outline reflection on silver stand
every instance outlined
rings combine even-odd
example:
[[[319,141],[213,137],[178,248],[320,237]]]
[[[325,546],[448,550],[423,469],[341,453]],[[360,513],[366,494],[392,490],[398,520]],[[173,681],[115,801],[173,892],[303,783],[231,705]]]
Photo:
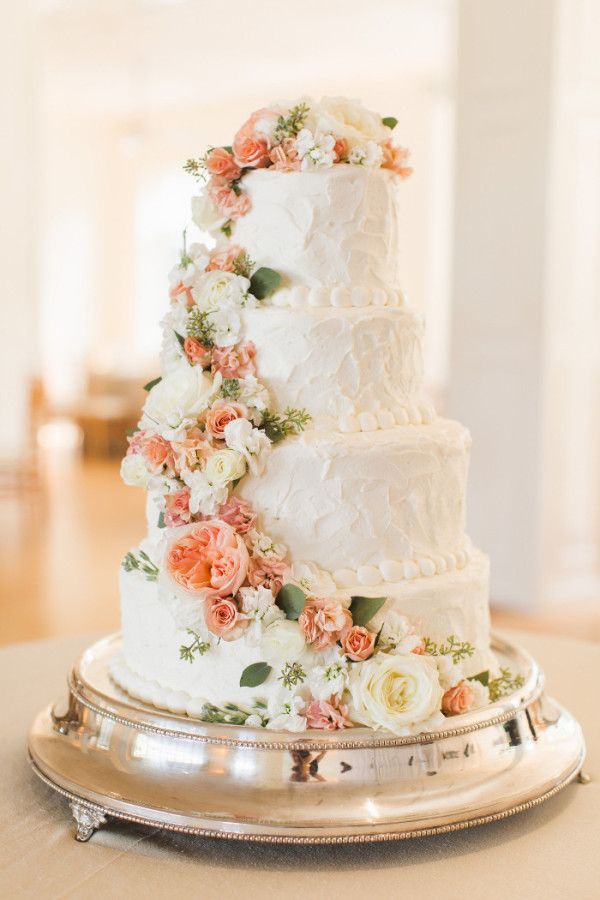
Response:
[[[580,727],[570,714],[543,693],[543,677],[531,656],[507,642],[494,640],[494,648],[502,663],[525,676],[522,689],[486,708],[449,719],[446,730],[401,738],[359,727],[339,732],[304,731],[301,735],[240,726],[211,724],[165,712],[134,700],[114,685],[108,674],[109,660],[120,651],[120,638],[116,635],[89,647],[70,674],[68,704],[43,710],[32,724],[28,750],[35,774],[70,801],[78,840],[85,841],[112,817],[198,835],[276,843],[342,843],[400,839],[453,831],[493,821],[534,806],[557,793],[580,773],[585,751]]]

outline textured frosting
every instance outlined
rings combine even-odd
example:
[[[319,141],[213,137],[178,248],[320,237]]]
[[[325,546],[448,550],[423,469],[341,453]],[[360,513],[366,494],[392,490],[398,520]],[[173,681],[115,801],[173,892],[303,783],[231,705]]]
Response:
[[[278,409],[288,405],[305,408],[311,412],[316,427],[347,431],[371,431],[399,424],[429,422],[433,414],[431,407],[422,401],[421,391],[423,367],[421,354],[422,322],[414,313],[398,309],[270,309],[247,310],[244,314],[245,336],[256,344],[258,370]]]
[[[124,688],[143,700],[179,713],[199,716],[204,702],[250,704],[255,699],[267,699],[279,690],[276,667],[268,680],[257,688],[239,687],[240,674],[245,667],[264,658],[264,649],[244,636],[231,644],[223,640],[190,664],[179,659],[178,648],[183,643],[190,643],[186,628],[197,624],[189,609],[178,607],[157,583],[145,581],[139,574],[121,572],[121,594],[124,662],[119,659],[113,668],[113,677]],[[420,633],[440,642],[453,632],[472,644],[477,650],[465,667],[465,674],[474,674],[495,664],[489,649],[488,580],[488,561],[483,554],[476,552],[468,566],[460,571],[421,581],[387,586],[388,601],[373,621],[373,627],[378,629],[389,611],[394,608],[414,620]],[[338,596],[348,602],[350,591],[338,591]],[[361,593],[375,595],[376,591],[367,589]]]
[[[364,434],[350,434],[307,432],[302,437],[289,439],[276,447],[269,459],[266,472],[259,479],[248,475],[240,484],[239,493],[260,510],[262,526],[266,532],[289,547],[295,559],[310,560],[327,570],[354,569],[364,565],[377,566],[387,560],[401,560],[460,552],[466,548],[464,503],[471,435],[464,427],[449,420],[438,419],[428,426],[401,427]]]
[[[340,165],[314,172],[280,172],[257,170],[244,177],[244,186],[253,202],[251,211],[236,221],[235,240],[263,265],[270,266],[282,274],[285,286],[304,286],[322,288],[335,285],[399,288],[399,241],[398,222],[402,185],[397,176],[389,170]]]

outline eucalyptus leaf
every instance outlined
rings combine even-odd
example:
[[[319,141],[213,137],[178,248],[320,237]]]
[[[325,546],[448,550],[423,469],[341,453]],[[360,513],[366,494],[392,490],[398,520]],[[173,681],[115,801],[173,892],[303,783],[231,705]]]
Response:
[[[373,598],[356,596],[351,598],[350,611],[354,625],[361,626],[365,626],[375,615],[379,611],[386,601],[386,597],[379,597]]]
[[[240,678],[240,687],[255,687],[263,683],[268,677],[273,668],[267,662],[257,662],[245,668]]]
[[[157,527],[162,529],[166,527],[165,517],[163,511],[161,511],[158,518]]]
[[[147,392],[149,392],[154,387],[162,380],[162,376],[160,376],[152,380],[143,386],[143,389]]]
[[[284,611],[287,619],[292,620],[297,620],[302,612],[306,601],[306,595],[298,586],[291,584],[285,584],[278,593],[275,601],[277,606]]]
[[[250,280],[250,291],[258,300],[262,300],[271,294],[279,285],[281,281],[281,276],[275,271],[267,267],[261,267],[253,274]]]
[[[175,335],[180,346],[183,349],[185,342],[185,338],[175,331]]]
[[[382,122],[383,124],[391,129],[394,129],[398,122],[397,118],[393,117],[389,116],[391,117],[386,117],[382,118]]]
[[[488,669],[475,675],[469,677],[469,680],[476,681],[480,682],[483,686],[487,686],[489,682],[489,678],[490,674]]]

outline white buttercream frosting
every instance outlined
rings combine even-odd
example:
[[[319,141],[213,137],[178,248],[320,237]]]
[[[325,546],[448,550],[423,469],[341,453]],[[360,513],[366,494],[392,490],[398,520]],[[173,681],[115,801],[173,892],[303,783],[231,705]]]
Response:
[[[398,220],[402,197],[402,182],[392,171],[345,165],[309,172],[281,172],[257,170],[244,177],[244,187],[252,202],[252,210],[235,222],[235,241],[247,250],[251,257],[276,270],[284,277],[283,286],[303,286],[323,288],[333,285],[389,289],[401,287]]]

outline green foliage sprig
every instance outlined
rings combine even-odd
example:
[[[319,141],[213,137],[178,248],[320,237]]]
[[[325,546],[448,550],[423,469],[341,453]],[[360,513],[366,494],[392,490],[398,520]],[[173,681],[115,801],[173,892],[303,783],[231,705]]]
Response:
[[[201,636],[188,627],[187,632],[193,639],[189,645],[182,644],[179,649],[180,659],[192,663],[196,655],[203,656],[210,648],[210,644],[201,640]]]
[[[235,400],[239,398],[240,392],[240,384],[238,378],[224,378],[221,387],[221,396],[225,399],[230,399]]]
[[[306,673],[299,662],[291,663],[287,661],[282,669],[278,680],[281,681],[283,686],[291,690],[293,686],[294,686],[305,681],[306,677]]]
[[[214,346],[214,327],[210,321],[208,313],[199,309],[198,307],[193,307],[188,314],[186,329],[188,336],[196,338],[207,348]]]
[[[524,685],[524,679],[522,675],[513,675],[511,671],[508,667],[501,667],[499,676],[494,679],[488,681],[487,686],[489,691],[490,701],[494,702],[520,688]]]
[[[289,137],[295,137],[304,126],[310,107],[303,102],[296,105],[290,109],[287,116],[279,115],[276,127],[274,131],[274,140],[277,144]]]
[[[144,551],[140,550],[137,556],[132,552],[127,553],[122,562],[122,567],[126,572],[137,571],[144,575],[147,581],[156,581],[159,573],[159,568],[154,564],[150,558]]]
[[[286,407],[282,416],[267,410],[263,416],[262,427],[272,443],[276,443],[288,436],[302,432],[311,420],[311,415],[304,409],[298,409],[290,407]]]
[[[460,641],[456,636],[452,634],[445,641],[438,644],[434,641],[427,637],[423,638],[425,653],[434,656],[441,656],[450,655],[454,664],[472,656],[476,650],[468,641]]]
[[[256,264],[245,250],[242,250],[233,263],[233,274],[251,279],[250,278]]]
[[[232,703],[227,703],[220,707],[206,702],[202,707],[200,715],[200,720],[211,723],[243,725],[251,714],[250,712]]]
[[[184,171],[188,174],[192,175],[196,180],[204,180],[206,177],[205,156],[203,157],[188,159],[183,166]]]

